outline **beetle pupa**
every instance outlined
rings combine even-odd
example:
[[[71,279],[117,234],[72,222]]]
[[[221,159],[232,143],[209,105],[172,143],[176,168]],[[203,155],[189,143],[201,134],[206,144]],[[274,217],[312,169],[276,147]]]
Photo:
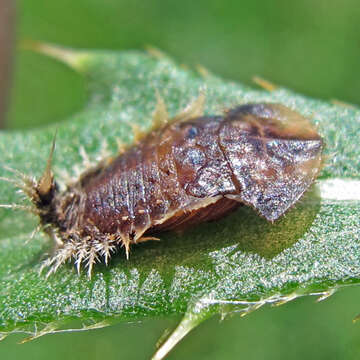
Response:
[[[316,129],[308,120],[296,112],[282,105],[265,103],[241,105],[218,116],[203,116],[202,111],[204,100],[203,93],[195,102],[173,119],[169,119],[163,100],[159,98],[154,117],[154,127],[142,139],[118,155],[105,159],[82,175],[75,183],[69,184],[64,191],[60,191],[51,171],[51,156],[42,179],[34,182],[25,181],[23,187],[30,198],[44,228],[56,241],[55,254],[45,262],[50,274],[68,259],[74,258],[78,271],[83,263],[87,264],[89,277],[96,261],[102,257],[107,263],[112,251],[124,246],[127,257],[131,244],[154,239],[154,235],[162,231],[186,228],[197,223],[218,219],[243,204],[251,206],[262,216],[270,221],[275,221],[294,205],[314,181],[321,168],[323,142]]]

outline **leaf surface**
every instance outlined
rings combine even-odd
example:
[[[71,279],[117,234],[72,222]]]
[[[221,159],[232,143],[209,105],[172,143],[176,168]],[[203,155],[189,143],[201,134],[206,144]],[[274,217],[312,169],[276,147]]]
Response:
[[[29,240],[38,220],[31,215],[20,211],[0,209],[0,330],[4,335],[16,331],[28,332],[32,336],[39,336],[68,326],[70,320],[78,319],[87,327],[104,325],[118,321],[128,321],[152,317],[186,313],[184,321],[154,357],[161,358],[187,331],[212,314],[238,311],[245,314],[267,303],[282,303],[304,295],[314,294],[325,297],[341,286],[359,282],[360,268],[360,148],[357,143],[360,132],[360,110],[349,106],[341,106],[304,97],[281,88],[271,92],[254,90],[209,74],[205,76],[177,65],[167,57],[156,57],[139,52],[74,52],[46,46],[44,51],[67,63],[83,76],[88,90],[88,100],[84,109],[59,124],[54,163],[56,179],[64,179],[64,173],[74,177],[82,164],[80,146],[85,149],[92,161],[99,159],[105,143],[112,154],[116,152],[118,139],[126,143],[133,141],[132,125],[136,124],[145,130],[149,128],[156,101],[155,88],[163,95],[171,116],[175,114],[197,96],[200,88],[206,88],[206,114],[221,114],[225,109],[249,102],[272,102],[281,103],[312,119],[325,139],[327,160],[317,182],[296,207],[274,224],[268,223],[249,208],[244,207],[220,221],[201,225],[182,234],[162,233],[160,242],[147,242],[133,247],[129,262],[120,248],[107,267],[98,263],[91,281],[84,274],[77,275],[73,264],[67,264],[47,279],[38,273],[41,263],[54,246],[46,235],[39,233]],[[30,131],[0,133],[1,164],[38,177],[44,169],[56,126]],[[21,197],[10,183],[2,182],[0,190],[1,203],[21,203]],[[13,174],[1,167],[1,176],[11,178]]]

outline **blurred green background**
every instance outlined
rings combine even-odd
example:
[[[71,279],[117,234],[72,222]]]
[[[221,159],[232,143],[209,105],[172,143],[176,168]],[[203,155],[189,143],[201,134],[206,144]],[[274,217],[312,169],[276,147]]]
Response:
[[[316,304],[314,298],[303,298],[279,307],[265,307],[243,318],[236,315],[221,322],[216,317],[204,323],[187,336],[169,356],[169,360],[191,359],[202,360],[229,360],[235,359],[258,360],[262,359],[275,360],[302,359],[331,360],[335,359],[348,360],[359,359],[360,349],[360,322],[353,324],[351,320],[360,310],[359,300],[360,296],[360,287],[354,287],[340,292],[322,303]],[[65,359],[78,360],[115,360],[149,359],[155,348],[155,344],[165,329],[173,329],[178,319],[152,319],[142,323],[120,324],[107,328],[80,333],[73,333],[49,335],[22,345],[15,344],[24,337],[13,335],[0,344],[0,359],[55,360]]]
[[[17,34],[19,40],[27,39],[40,40],[78,48],[142,49],[147,45],[158,47],[179,61],[190,66],[201,64],[213,72],[227,78],[250,84],[253,76],[258,75],[273,82],[310,96],[326,99],[336,99],[360,105],[360,79],[358,75],[360,55],[360,6],[358,0],[302,0],[298,1],[278,0],[240,0],[236,1],[222,0],[175,1],[171,0],[66,0],[57,1],[36,0],[18,0],[18,12]],[[17,53],[12,100],[7,123],[9,127],[30,127],[58,120],[81,107],[86,98],[82,80],[63,65],[39,55],[24,51]]]
[[[147,45],[152,45],[168,53],[179,62],[192,66],[199,64],[226,78],[250,84],[252,76],[257,75],[306,95],[326,99],[336,99],[360,105],[360,78],[358,74],[360,55],[360,6],[358,0],[240,1],[214,0],[182,1],[162,0],[78,0],[74,1],[18,0],[17,5],[17,37],[19,41],[26,39],[40,40],[77,48],[126,49],[142,49]],[[244,318],[236,316],[221,323],[216,319],[204,323],[182,342],[169,358],[174,359],[333,359],[360,359],[360,323],[353,324],[351,320],[360,310],[360,288],[352,288],[340,292],[321,304],[315,304],[313,299],[301,299],[278,308],[264,308]],[[80,108],[87,99],[82,78],[63,65],[51,59],[26,51],[17,51],[11,102],[7,117],[7,128],[20,128],[38,126],[58,121]],[[15,359],[147,359],[154,350],[154,345],[165,329],[174,327],[178,319],[156,319],[134,324],[121,324],[105,329],[82,333],[49,335],[24,345],[15,345],[22,337],[12,336],[0,344],[0,359]]]

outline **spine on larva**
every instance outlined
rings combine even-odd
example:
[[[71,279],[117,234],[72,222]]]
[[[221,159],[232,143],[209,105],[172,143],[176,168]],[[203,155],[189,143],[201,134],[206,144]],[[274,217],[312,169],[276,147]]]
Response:
[[[299,114],[281,105],[275,104],[251,104],[238,107],[227,112],[222,116],[202,116],[199,109],[204,101],[200,99],[173,120],[168,122],[163,102],[160,98],[154,117],[157,124],[153,130],[139,142],[118,156],[103,161],[95,168],[82,175],[79,181],[68,187],[66,191],[60,193],[52,179],[51,196],[44,191],[37,197],[46,199],[46,206],[37,200],[41,221],[50,231],[57,241],[57,249],[54,256],[45,263],[53,273],[69,257],[74,257],[79,271],[82,262],[87,262],[90,276],[93,263],[102,256],[107,264],[111,252],[120,246],[124,247],[128,257],[130,244],[155,239],[154,234],[165,230],[182,229],[200,222],[218,219],[242,204],[249,205],[269,221],[276,220],[295,204],[313,182],[322,166],[322,151],[323,143],[314,126]]]

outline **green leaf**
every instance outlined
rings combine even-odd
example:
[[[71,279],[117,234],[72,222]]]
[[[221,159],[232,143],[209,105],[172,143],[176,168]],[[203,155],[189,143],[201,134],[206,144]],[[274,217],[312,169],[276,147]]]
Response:
[[[46,235],[39,233],[29,240],[38,220],[31,215],[17,210],[0,209],[0,330],[4,336],[13,332],[29,332],[30,338],[67,328],[72,320],[80,320],[84,329],[102,326],[119,321],[131,321],[148,317],[186,314],[183,321],[153,358],[160,359],[193,327],[211,315],[238,312],[243,315],[266,304],[281,304],[304,295],[316,295],[323,299],[340,287],[359,282],[360,268],[360,148],[357,142],[360,131],[360,109],[331,104],[301,96],[285,89],[278,89],[271,92],[254,90],[209,74],[205,75],[180,67],[165,56],[153,56],[139,52],[109,52],[105,51],[75,52],[41,45],[41,50],[68,64],[83,76],[88,90],[88,100],[84,110],[59,123],[54,164],[55,177],[60,180],[64,172],[76,177],[76,167],[81,167],[82,160],[79,150],[82,146],[93,160],[99,157],[105,144],[115,154],[118,140],[132,143],[132,124],[138,124],[144,129],[149,128],[156,101],[155,88],[161,93],[172,115],[197,96],[200,88],[206,87],[206,114],[220,114],[224,109],[248,102],[277,102],[288,106],[311,118],[326,141],[327,161],[317,183],[296,206],[275,224],[268,223],[247,206],[219,221],[201,225],[182,234],[168,233],[161,235],[161,242],[148,242],[133,247],[130,260],[126,260],[123,251],[119,250],[108,266],[98,264],[90,281],[85,274],[77,275],[73,264],[67,264],[47,279],[38,273],[41,263],[54,246]],[[51,127],[23,132],[1,132],[0,137],[2,164],[39,178],[45,166],[56,127]],[[21,198],[12,185],[5,181],[0,188],[0,199],[3,204],[21,203]],[[15,176],[5,168],[0,168],[1,176],[10,178]]]

